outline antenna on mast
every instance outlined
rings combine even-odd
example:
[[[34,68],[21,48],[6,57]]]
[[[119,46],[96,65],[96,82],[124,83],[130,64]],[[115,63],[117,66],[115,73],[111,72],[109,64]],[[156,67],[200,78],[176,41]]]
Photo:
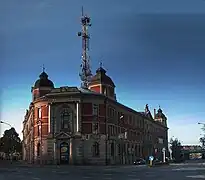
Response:
[[[82,18],[84,16],[83,5],[81,10],[82,14]]]
[[[89,43],[90,35],[88,33],[88,27],[92,26],[91,25],[91,22],[90,17],[86,16],[83,11],[83,6],[82,8],[82,14],[81,21],[82,31],[80,32],[78,32],[78,36],[82,37],[82,56],[81,71],[79,75],[81,79],[82,82],[81,85],[82,88],[88,88],[88,85],[92,76],[92,73],[90,67],[89,58],[90,60],[89,53]]]

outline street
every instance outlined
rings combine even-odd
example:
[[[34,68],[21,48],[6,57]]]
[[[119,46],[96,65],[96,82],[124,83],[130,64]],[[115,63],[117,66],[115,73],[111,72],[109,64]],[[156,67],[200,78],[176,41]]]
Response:
[[[172,165],[161,167],[154,167],[150,168],[145,166],[106,166],[108,167],[100,166],[57,166],[52,166],[38,167],[13,165],[6,167],[0,167],[0,180],[21,180],[25,179],[42,180],[57,180],[57,178],[64,179],[85,179],[90,180],[94,179],[109,180],[148,180],[152,179],[161,180],[167,179],[168,180],[177,180],[200,179],[205,179],[205,165],[201,163],[187,164]]]

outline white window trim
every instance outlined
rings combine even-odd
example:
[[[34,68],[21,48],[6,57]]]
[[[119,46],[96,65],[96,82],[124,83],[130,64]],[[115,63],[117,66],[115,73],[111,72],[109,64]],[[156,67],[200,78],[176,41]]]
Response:
[[[42,111],[41,107],[38,107],[38,118],[41,119],[42,117]]]

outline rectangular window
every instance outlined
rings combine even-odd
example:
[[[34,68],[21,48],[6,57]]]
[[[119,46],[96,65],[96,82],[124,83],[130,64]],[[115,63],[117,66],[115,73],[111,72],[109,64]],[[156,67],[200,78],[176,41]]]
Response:
[[[97,104],[93,104],[93,115],[98,116],[98,113],[99,109]]]
[[[93,123],[93,132],[94,134],[98,134],[99,132],[99,124],[97,123]]]
[[[42,115],[42,113],[41,108],[38,108],[38,118],[41,119]]]
[[[41,126],[42,125],[38,124],[38,128],[37,131],[38,129],[37,134],[39,137],[41,134]]]

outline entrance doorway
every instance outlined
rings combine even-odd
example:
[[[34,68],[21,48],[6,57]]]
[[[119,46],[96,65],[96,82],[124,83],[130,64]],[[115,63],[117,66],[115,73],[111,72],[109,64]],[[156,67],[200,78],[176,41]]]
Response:
[[[70,155],[69,150],[69,143],[64,142],[60,144],[60,163],[63,164],[69,164],[69,153]]]

